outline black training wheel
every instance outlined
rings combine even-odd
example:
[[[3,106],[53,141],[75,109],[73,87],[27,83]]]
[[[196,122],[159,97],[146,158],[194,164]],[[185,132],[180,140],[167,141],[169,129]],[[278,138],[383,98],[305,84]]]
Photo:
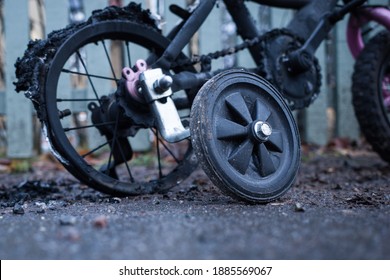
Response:
[[[221,73],[207,82],[198,93],[194,101],[191,112],[191,130],[192,144],[200,164],[213,183],[223,191],[235,198],[249,202],[267,202],[277,199],[287,191],[293,183],[298,171],[300,160],[300,140],[296,124],[288,107],[279,93],[270,83],[256,75],[242,70],[232,70]]]

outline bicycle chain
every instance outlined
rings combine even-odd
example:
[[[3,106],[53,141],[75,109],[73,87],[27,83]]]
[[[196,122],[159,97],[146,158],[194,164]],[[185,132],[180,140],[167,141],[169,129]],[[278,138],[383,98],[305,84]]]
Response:
[[[244,42],[233,47],[226,48],[222,50],[203,55],[196,55],[191,58],[173,65],[175,67],[188,67],[200,63],[202,67],[207,69],[211,61],[224,57],[228,55],[232,55],[244,50],[252,47],[260,43],[260,56],[263,61],[255,68],[255,72],[273,84],[280,89],[280,79],[275,80],[264,62],[266,56],[265,51],[265,43],[279,36],[288,36],[295,42],[302,45],[305,41],[293,33],[289,30],[284,28],[280,29],[274,29],[252,39],[245,40]],[[317,83],[312,91],[311,99],[305,100],[291,100],[288,96],[284,96],[290,106],[291,110],[306,107],[314,101],[318,96],[321,85],[321,80],[320,67],[317,59],[314,57],[314,67],[319,78]]]
[[[232,55],[261,43],[275,36],[284,35],[292,36],[295,39],[301,41],[300,39],[287,29],[274,29],[262,35],[249,39],[244,40],[244,42],[233,47],[226,48],[222,50],[214,52],[211,52],[205,55],[194,55],[192,58],[180,63],[174,63],[172,67],[182,67],[191,66],[199,63],[206,62],[206,63],[226,56],[228,55]]]

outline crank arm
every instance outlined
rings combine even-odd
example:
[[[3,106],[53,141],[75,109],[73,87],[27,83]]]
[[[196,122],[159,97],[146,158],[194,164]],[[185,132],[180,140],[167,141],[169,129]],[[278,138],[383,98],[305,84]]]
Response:
[[[313,31],[302,47],[294,51],[284,58],[284,62],[287,67],[288,71],[292,73],[297,74],[307,71],[309,69],[313,62],[314,53],[337,22],[343,19],[345,15],[349,13],[354,9],[364,4],[368,0],[354,0],[344,6],[344,7],[337,11],[326,15],[318,22]]]

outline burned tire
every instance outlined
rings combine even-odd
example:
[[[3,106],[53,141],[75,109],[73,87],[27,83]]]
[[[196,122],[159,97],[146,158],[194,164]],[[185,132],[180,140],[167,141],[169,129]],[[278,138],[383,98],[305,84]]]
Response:
[[[115,196],[136,195],[165,191],[175,186],[185,179],[198,165],[189,139],[173,144],[168,143],[163,140],[154,126],[153,117],[146,107],[137,106],[129,113],[125,113],[119,102],[118,96],[122,95],[121,72],[124,66],[133,67],[139,58],[151,63],[162,54],[169,42],[150,21],[144,19],[149,15],[137,5],[131,4],[125,8],[110,7],[94,13],[91,19],[86,22],[49,35],[49,42],[61,41],[54,50],[54,54],[46,55],[47,62],[42,66],[43,77],[39,85],[40,95],[36,107],[54,154],[72,174],[85,184],[102,192]],[[138,134],[140,128],[146,130],[145,141],[151,141],[150,151],[135,151],[131,139]],[[152,120],[139,126],[131,121],[135,119],[142,119],[145,115]],[[119,57],[113,55],[118,52],[122,53],[121,67],[115,68],[113,61]],[[84,84],[85,88],[69,87],[69,81]],[[45,51],[50,51],[46,46]],[[179,68],[174,71],[184,70]],[[181,55],[180,59],[186,59]]]

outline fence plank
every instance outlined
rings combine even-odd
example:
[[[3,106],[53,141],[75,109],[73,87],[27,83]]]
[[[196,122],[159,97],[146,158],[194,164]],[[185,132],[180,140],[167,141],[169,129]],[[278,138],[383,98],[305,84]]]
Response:
[[[322,85],[320,94],[318,98],[308,108],[304,110],[304,118],[303,123],[299,124],[304,126],[301,130],[302,134],[301,136],[302,140],[320,145],[325,145],[328,141],[328,121],[326,111],[327,113],[328,104],[327,99],[328,101],[328,86],[326,80],[326,54],[324,44],[322,44],[316,53],[316,57],[317,57],[320,63],[322,71]]]
[[[4,1],[5,26],[6,42],[6,96],[7,134],[7,155],[11,158],[30,158],[33,154],[32,107],[29,100],[24,97],[22,93],[18,94],[15,93],[13,82],[15,79],[15,73],[14,64],[17,58],[23,55],[29,36],[28,9],[27,1]]]
[[[0,119],[5,113],[5,68],[4,70],[5,63],[4,58],[5,60],[4,29],[4,13],[3,8],[4,4],[3,1],[0,1]],[[0,143],[0,148],[2,144],[3,143]]]
[[[336,135],[340,137],[347,137],[353,139],[358,139],[360,133],[357,121],[354,112],[351,100],[352,99],[351,90],[351,78],[353,70],[354,60],[348,48],[346,38],[346,30],[347,20],[345,19],[336,25],[336,65],[337,69],[336,78],[337,82],[336,125]]]

